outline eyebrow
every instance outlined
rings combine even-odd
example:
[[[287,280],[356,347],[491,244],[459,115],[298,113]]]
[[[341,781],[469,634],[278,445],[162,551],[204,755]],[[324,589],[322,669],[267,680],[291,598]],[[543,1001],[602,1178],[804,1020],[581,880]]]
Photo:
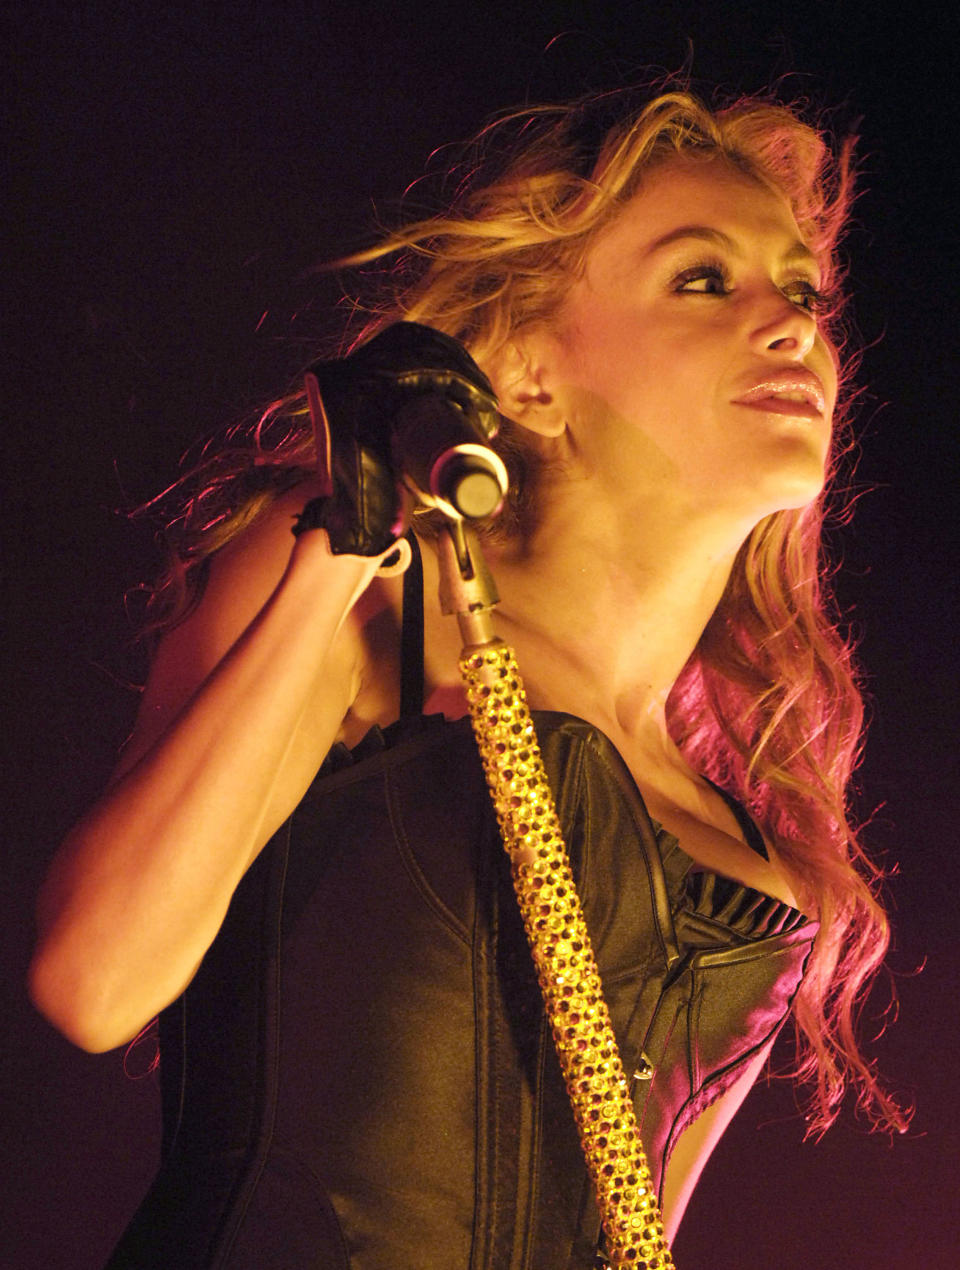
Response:
[[[672,230],[649,245],[644,254],[649,255],[680,240],[691,239],[709,242],[723,247],[735,255],[742,257],[744,253],[735,240],[721,230],[706,225],[685,225]],[[782,256],[783,263],[792,263],[796,261],[809,262],[817,266],[818,262],[813,252],[802,241],[796,240]]]

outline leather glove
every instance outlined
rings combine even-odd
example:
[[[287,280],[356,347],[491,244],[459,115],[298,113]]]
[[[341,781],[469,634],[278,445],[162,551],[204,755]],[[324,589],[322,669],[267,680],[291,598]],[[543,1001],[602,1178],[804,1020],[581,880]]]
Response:
[[[450,452],[452,444],[465,441],[469,450],[482,448],[495,434],[500,421],[491,384],[463,346],[449,336],[419,323],[399,322],[387,328],[347,358],[315,363],[305,375],[321,476],[327,493],[307,504],[294,525],[295,535],[319,526],[327,530],[333,554],[381,555],[404,530],[401,477],[406,477],[415,494],[431,501],[428,484],[438,454]]]

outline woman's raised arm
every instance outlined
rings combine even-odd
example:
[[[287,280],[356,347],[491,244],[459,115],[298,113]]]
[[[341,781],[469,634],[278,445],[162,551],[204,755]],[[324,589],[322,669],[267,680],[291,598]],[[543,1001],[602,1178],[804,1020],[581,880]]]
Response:
[[[235,887],[270,836],[298,804],[357,693],[363,657],[362,631],[351,610],[381,561],[332,554],[322,530],[291,537],[292,518],[314,491],[304,485],[286,494],[256,523],[215,558],[201,601],[191,615],[164,637],[152,668],[135,729],[108,792],[75,827],[59,850],[41,894],[38,915],[39,939],[30,970],[30,991],[37,1008],[73,1042],[92,1052],[123,1044],[184,989],[220,928]]]

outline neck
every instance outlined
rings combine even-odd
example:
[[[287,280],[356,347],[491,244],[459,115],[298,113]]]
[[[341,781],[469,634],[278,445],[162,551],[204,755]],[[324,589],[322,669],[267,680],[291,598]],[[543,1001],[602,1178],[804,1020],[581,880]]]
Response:
[[[651,498],[627,515],[605,502],[595,506],[570,486],[552,492],[536,530],[524,541],[488,551],[502,599],[496,615],[497,631],[517,648],[531,705],[536,708],[564,710],[585,717],[617,741],[625,742],[659,760],[678,757],[667,732],[665,712],[668,695],[722,596],[741,538],[695,517],[688,508],[670,508]]]

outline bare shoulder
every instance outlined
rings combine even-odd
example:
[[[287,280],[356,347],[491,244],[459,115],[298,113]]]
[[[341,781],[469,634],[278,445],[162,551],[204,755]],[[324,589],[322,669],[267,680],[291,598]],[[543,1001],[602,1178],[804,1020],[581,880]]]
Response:
[[[292,530],[295,517],[315,492],[311,482],[305,482],[283,493],[243,530],[212,557],[199,601],[187,618],[175,626],[163,639],[158,650],[158,659],[173,660],[183,646],[189,646],[191,657],[201,656],[206,663],[215,664],[261,609],[276,587],[286,570],[295,541]]]
[[[162,636],[153,658],[134,729],[122,754],[117,775],[129,769],[163,732],[174,717],[260,613],[285,574],[295,541],[291,530],[296,515],[316,492],[311,481],[305,481],[282,495],[210,559],[201,593],[190,613]],[[356,650],[349,649],[352,624],[346,622],[337,652],[346,667]]]

